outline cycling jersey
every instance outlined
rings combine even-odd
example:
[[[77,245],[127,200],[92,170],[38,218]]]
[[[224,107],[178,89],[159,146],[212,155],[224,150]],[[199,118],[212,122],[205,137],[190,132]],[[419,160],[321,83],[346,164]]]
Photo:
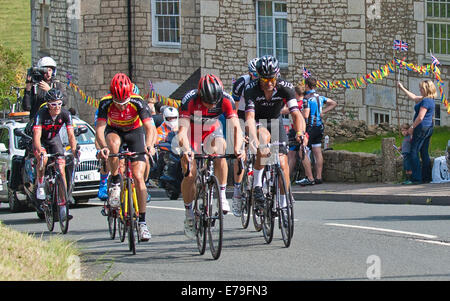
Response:
[[[67,131],[68,130],[73,128],[72,118],[70,112],[62,108],[61,111],[54,119],[50,114],[47,106],[46,105],[37,112],[34,123],[33,130],[42,129],[40,143],[41,141],[41,151],[46,152],[53,154],[59,153],[60,154],[64,154],[64,148],[59,134],[60,130],[65,123]]]
[[[305,93],[304,106],[304,108],[309,108],[310,112],[306,122],[307,127],[316,126],[322,126],[322,121],[320,116],[323,108],[323,105],[327,103],[328,99],[328,98],[318,95],[315,90],[310,90]]]
[[[33,131],[37,129],[41,129],[42,131],[41,137],[41,141],[51,140],[57,136],[59,137],[58,133],[63,125],[65,124],[67,129],[73,129],[72,118],[70,112],[62,108],[61,111],[54,119],[50,114],[47,106],[42,107],[37,113],[33,127]]]
[[[122,111],[116,106],[114,104],[111,94],[106,95],[108,96],[103,97],[100,103],[98,111],[98,121],[102,120],[106,122],[109,127],[126,132],[133,130],[142,126],[144,121],[151,120],[151,115],[149,107],[144,101],[141,96],[135,94],[131,94],[131,99],[124,110]]]
[[[186,118],[191,120],[191,130],[190,134],[191,146],[193,146],[194,150],[198,151],[198,146],[194,138],[194,132],[199,126],[201,129],[201,143],[210,135],[214,133],[218,136],[223,136],[223,133],[221,129],[221,125],[219,118],[223,113],[226,119],[237,117],[235,103],[231,96],[224,92],[223,97],[212,109],[209,109],[203,105],[196,89],[187,93],[182,100],[179,114],[180,118]]]
[[[254,112],[256,121],[263,119],[269,120],[272,119],[277,119],[280,117],[282,108],[286,104],[291,112],[299,110],[294,88],[292,84],[282,79],[278,78],[271,99],[267,101],[264,92],[261,88],[259,79],[251,81],[246,87],[244,92],[245,106],[245,112]]]
[[[239,102],[238,111],[239,118],[245,119],[245,107],[244,92],[246,85],[250,83],[251,79],[250,75],[246,74],[237,79],[233,85],[232,90],[232,96],[234,100],[234,101]]]

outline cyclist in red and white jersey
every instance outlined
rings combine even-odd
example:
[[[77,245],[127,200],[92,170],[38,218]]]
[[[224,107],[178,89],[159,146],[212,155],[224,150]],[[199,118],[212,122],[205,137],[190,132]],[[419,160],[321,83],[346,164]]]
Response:
[[[181,160],[183,172],[186,173],[188,164],[191,166],[189,175],[184,178],[181,185],[181,189],[186,210],[185,229],[185,234],[192,239],[194,235],[193,231],[194,221],[192,206],[194,200],[196,188],[195,186],[196,168],[194,157],[194,153],[203,153],[224,155],[227,147],[221,127],[219,118],[223,113],[229,123],[228,127],[234,138],[233,152],[239,158],[243,157],[243,151],[241,154],[242,138],[242,134],[237,115],[234,101],[231,96],[223,91],[223,84],[217,76],[208,74],[200,78],[198,88],[187,93],[183,99],[180,109],[179,130],[179,144],[184,153]],[[230,209],[225,193],[227,181],[228,169],[226,159],[221,158],[215,160],[214,165],[215,174],[218,178],[222,200],[223,213],[227,213]]]

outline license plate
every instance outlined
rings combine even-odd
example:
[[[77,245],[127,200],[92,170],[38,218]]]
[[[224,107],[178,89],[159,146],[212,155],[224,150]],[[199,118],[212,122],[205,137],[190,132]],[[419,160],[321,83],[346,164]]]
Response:
[[[80,182],[99,181],[100,179],[100,173],[96,171],[84,171],[82,172],[76,172],[74,181],[76,182]]]

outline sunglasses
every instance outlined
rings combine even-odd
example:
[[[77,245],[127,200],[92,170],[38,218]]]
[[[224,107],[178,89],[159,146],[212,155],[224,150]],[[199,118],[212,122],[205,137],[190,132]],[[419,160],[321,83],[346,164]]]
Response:
[[[275,77],[273,78],[262,78],[261,76],[260,81],[261,79],[262,83],[270,83],[268,82],[275,84],[275,83],[277,79]]]
[[[123,101],[117,101],[113,99],[113,102],[119,105],[126,105],[131,99],[130,97],[125,100]]]
[[[57,106],[61,107],[62,106],[62,102],[61,101],[59,102],[54,102],[48,103],[49,106],[53,108],[57,107]]]

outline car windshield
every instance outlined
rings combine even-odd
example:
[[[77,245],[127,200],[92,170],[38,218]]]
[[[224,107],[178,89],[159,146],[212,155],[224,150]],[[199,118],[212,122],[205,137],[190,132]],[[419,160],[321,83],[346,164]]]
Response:
[[[73,128],[82,128],[87,127],[87,132],[80,135],[76,137],[77,143],[81,145],[88,144],[94,144],[95,142],[95,134],[93,130],[88,126],[84,124],[77,124],[73,126],[75,127]],[[63,126],[60,131],[59,133],[63,144],[68,144],[68,140],[66,128]]]

